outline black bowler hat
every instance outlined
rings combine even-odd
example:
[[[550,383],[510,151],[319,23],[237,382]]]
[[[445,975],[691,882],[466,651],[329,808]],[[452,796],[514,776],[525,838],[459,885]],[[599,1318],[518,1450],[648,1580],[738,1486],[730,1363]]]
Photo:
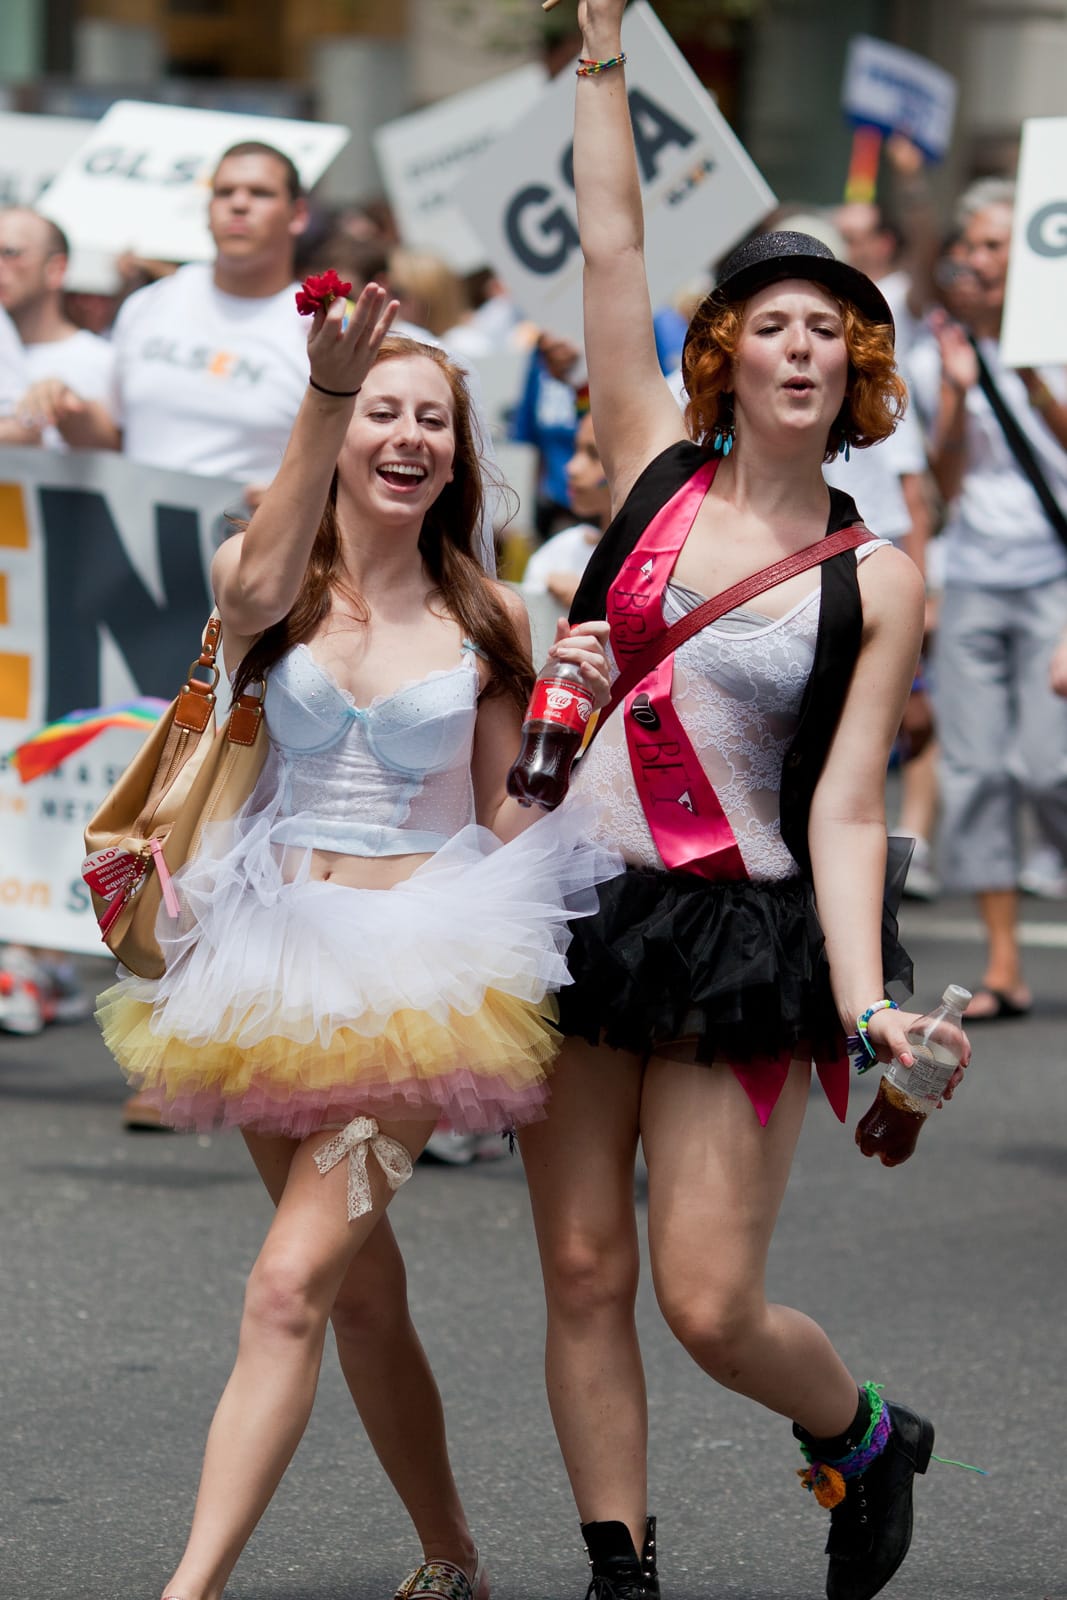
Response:
[[[792,231],[779,231],[756,235],[738,248],[723,263],[716,286],[696,310],[688,335],[723,306],[743,301],[764,287],[783,280],[800,279],[817,283],[839,298],[848,302],[873,322],[894,329],[893,317],[887,302],[873,281],[855,268],[837,259],[827,245],[811,235]]]

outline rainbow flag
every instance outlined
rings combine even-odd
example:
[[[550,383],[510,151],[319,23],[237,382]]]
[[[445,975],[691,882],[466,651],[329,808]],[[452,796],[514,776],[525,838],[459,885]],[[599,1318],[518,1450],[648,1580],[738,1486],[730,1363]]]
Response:
[[[113,728],[132,728],[147,734],[166,710],[169,703],[152,697],[142,697],[108,707],[73,711],[46,726],[14,749],[10,756],[24,784],[54,769],[101,733]]]

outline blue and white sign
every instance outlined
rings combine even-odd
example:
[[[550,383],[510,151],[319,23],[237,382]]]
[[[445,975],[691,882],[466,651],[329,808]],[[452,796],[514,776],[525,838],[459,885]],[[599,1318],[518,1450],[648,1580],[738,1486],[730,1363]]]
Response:
[[[850,41],[841,100],[846,114],[854,124],[877,127],[887,134],[903,133],[932,160],[942,160],[949,145],[953,129],[958,89],[956,81],[950,74],[918,54],[869,36],[856,34]]]

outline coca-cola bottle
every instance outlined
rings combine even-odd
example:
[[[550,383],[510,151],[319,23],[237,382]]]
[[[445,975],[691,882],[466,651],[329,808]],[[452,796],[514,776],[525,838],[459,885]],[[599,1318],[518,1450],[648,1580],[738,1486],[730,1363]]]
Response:
[[[567,791],[571,766],[581,746],[593,707],[593,697],[576,664],[549,660],[535,683],[523,724],[521,747],[506,779],[507,793],[524,806],[536,804],[547,811],[560,805]]]
[[[941,1005],[920,1019],[907,1035],[914,1062],[910,1068],[895,1059],[886,1067],[874,1102],[857,1126],[855,1139],[863,1155],[878,1156],[885,1166],[896,1166],[910,1158],[929,1112],[937,1105],[960,1061],[962,1015],[972,996],[968,990],[954,984],[945,989]]]

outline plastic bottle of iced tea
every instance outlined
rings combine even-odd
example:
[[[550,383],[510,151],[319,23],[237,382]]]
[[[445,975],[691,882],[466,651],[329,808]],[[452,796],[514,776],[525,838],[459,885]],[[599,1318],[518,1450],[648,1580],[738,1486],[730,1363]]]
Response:
[[[938,1103],[960,1060],[962,1015],[972,996],[968,990],[954,984],[945,989],[941,1005],[921,1018],[907,1036],[915,1064],[909,1068],[895,1058],[885,1070],[874,1102],[856,1128],[856,1141],[865,1156],[878,1156],[885,1166],[896,1166],[907,1160],[914,1151],[919,1134],[929,1113]]]

